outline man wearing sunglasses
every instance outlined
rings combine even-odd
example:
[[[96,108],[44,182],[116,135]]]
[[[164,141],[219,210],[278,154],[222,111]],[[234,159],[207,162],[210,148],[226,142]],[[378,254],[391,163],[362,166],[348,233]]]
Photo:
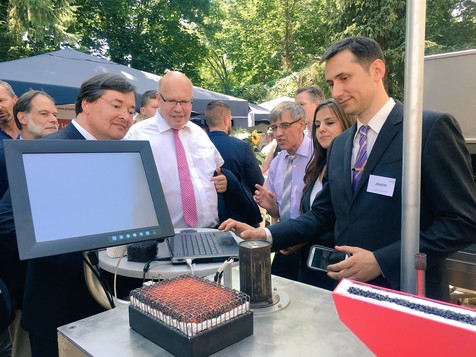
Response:
[[[304,108],[300,105],[291,101],[279,103],[271,112],[269,118],[271,124],[270,129],[273,133],[281,152],[275,157],[271,163],[266,183],[266,188],[256,184],[255,201],[274,218],[283,221],[300,216],[300,204],[304,183],[303,179],[306,166],[312,155],[312,146],[310,138],[304,132],[306,125]],[[295,251],[291,253],[276,252],[272,266],[272,273],[293,280],[298,280],[299,262],[300,251]]]

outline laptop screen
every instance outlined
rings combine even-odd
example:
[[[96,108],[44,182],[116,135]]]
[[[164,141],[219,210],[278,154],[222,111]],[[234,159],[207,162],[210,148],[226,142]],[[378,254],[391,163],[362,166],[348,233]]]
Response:
[[[98,141],[76,140],[7,140],[5,144],[5,151],[20,258],[26,259],[92,249],[172,236],[174,232],[149,142],[145,141]]]

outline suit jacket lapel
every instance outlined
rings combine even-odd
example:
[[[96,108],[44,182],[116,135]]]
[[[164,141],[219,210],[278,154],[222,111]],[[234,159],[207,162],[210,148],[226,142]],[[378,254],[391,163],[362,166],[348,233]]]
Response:
[[[78,140],[85,139],[84,137],[77,129],[73,124],[71,121],[65,128],[65,132],[68,136],[70,139],[74,139]]]
[[[378,135],[375,143],[369,156],[360,180],[356,190],[356,194],[366,183],[370,175],[370,174],[385,152],[395,136],[401,128],[400,124],[403,119],[403,105],[400,103],[396,103],[389,115]]]

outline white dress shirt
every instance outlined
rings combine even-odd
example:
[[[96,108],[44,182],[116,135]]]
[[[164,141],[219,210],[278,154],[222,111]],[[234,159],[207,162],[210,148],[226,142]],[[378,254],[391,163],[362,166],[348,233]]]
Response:
[[[97,140],[94,136],[85,129],[74,119],[72,119],[72,123],[75,127],[86,140]]]
[[[389,98],[385,105],[375,114],[367,124],[370,128],[367,135],[367,156],[369,157],[378,135],[388,116],[392,110],[396,102],[391,98]],[[358,150],[359,150],[359,132],[360,128],[363,124],[357,119],[357,130],[354,139],[353,143],[351,163],[353,168],[355,163]],[[270,231],[266,227],[265,230],[267,236],[267,240],[272,243],[272,236]],[[311,197],[311,206],[313,201]],[[352,181],[352,174],[351,179]]]
[[[202,128],[189,121],[179,133],[186,155],[195,194],[197,210],[197,228],[215,227],[219,223],[218,216],[218,197],[214,184],[211,180],[217,167],[221,167],[224,162],[218,151]],[[133,125],[126,135],[124,140],[148,140],[150,143],[174,228],[186,228],[190,227],[184,221],[179,178],[177,165],[173,131],[158,111],[156,116]]]
[[[319,178],[317,178],[313,186],[310,196],[310,208],[312,205],[314,200],[317,195],[317,193],[321,191],[323,186],[322,187],[322,183]]]
[[[367,134],[367,158],[369,157],[378,135],[386,120],[395,105],[395,101],[391,98],[389,98],[385,105],[373,116],[367,124],[370,128]],[[354,166],[359,148],[360,128],[363,124],[357,119],[357,128],[356,133],[354,137],[351,162],[351,167],[355,167]]]

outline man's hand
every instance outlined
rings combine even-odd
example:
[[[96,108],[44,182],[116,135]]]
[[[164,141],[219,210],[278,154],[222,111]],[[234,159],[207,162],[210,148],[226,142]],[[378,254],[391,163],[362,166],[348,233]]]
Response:
[[[214,183],[216,190],[218,193],[222,193],[226,192],[227,188],[227,179],[225,175],[221,173],[221,171],[220,167],[217,167],[216,171],[218,175],[211,178]]]
[[[256,189],[254,199],[257,204],[264,209],[266,209],[268,213],[274,218],[279,218],[279,208],[277,204],[277,199],[276,195],[272,192],[266,190],[263,186],[257,184],[255,185]]]
[[[342,278],[346,278],[358,281],[365,282],[375,279],[382,273],[378,263],[375,258],[373,252],[361,248],[349,246],[336,246],[335,250],[342,251],[352,255],[349,258],[335,264],[329,265],[328,268],[330,271],[327,275],[331,278],[337,280],[341,280]]]
[[[228,219],[221,223],[218,229],[226,232],[231,231],[241,238],[247,240],[266,240],[267,236],[265,231],[261,228],[255,228],[245,223],[240,222],[232,219]]]
[[[288,255],[295,252],[299,250],[303,247],[307,245],[307,243],[302,243],[280,250],[280,253],[284,255]]]

